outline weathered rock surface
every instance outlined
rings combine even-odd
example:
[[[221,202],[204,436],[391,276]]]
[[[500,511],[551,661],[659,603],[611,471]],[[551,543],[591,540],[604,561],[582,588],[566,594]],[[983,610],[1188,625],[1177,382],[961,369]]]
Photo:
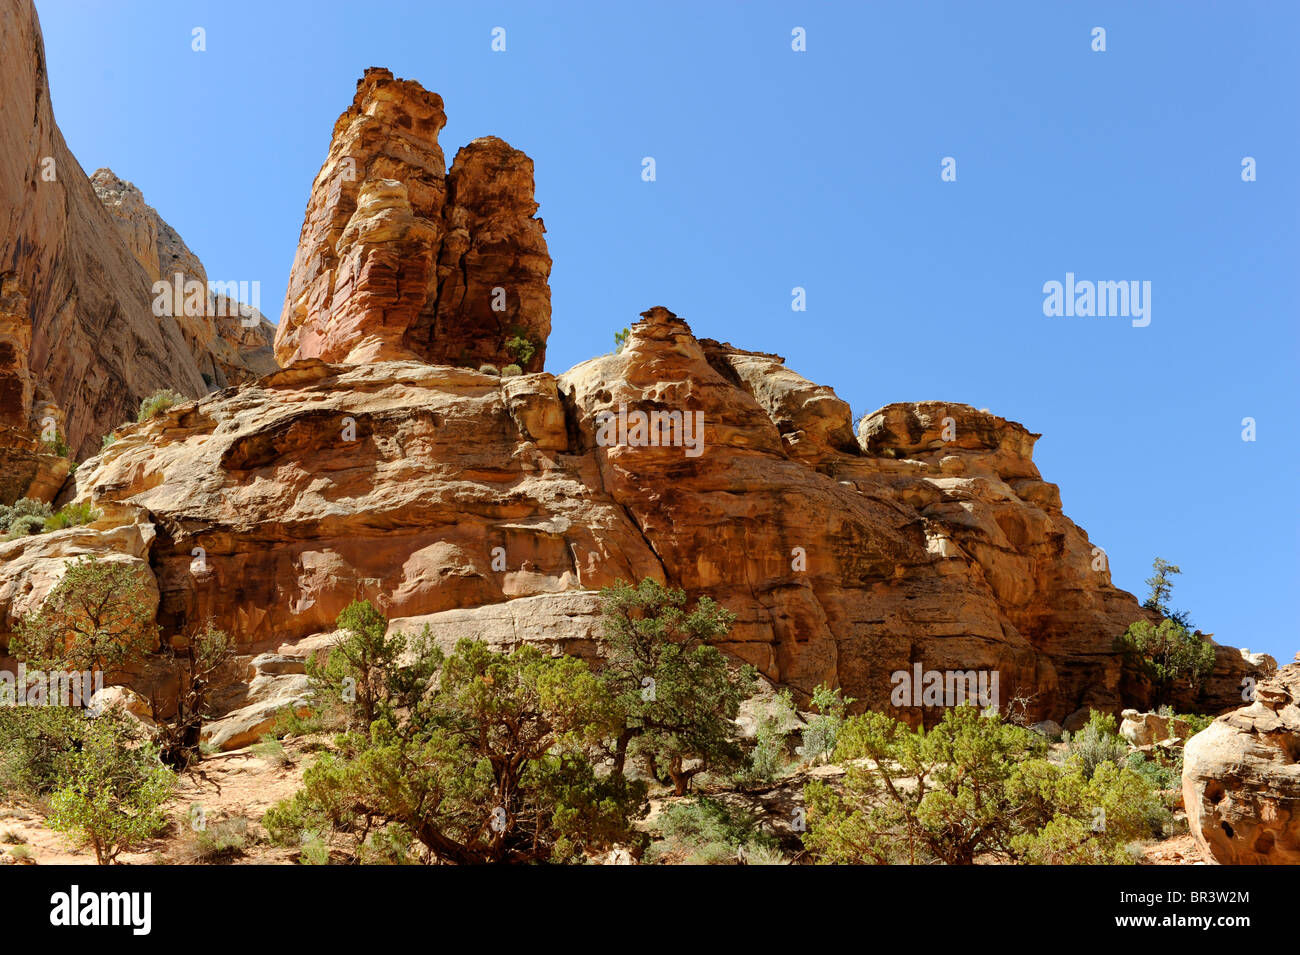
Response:
[[[155,305],[162,294],[167,314],[175,316],[200,372],[208,388],[222,388],[271,373],[278,368],[273,351],[275,328],[256,308],[224,294],[218,294],[215,289],[240,284],[231,279],[213,283],[214,292],[197,303],[191,298],[187,309],[186,283],[197,282],[206,290],[210,287],[206,268],[178,234],[144,199],[139,189],[103,167],[91,175],[92,186],[134,255],[153,283],[164,282],[170,287],[168,293],[150,291]],[[245,278],[244,289],[251,288]]]
[[[478,138],[460,150],[449,174],[437,135],[446,122],[442,99],[413,81],[394,79],[390,71],[371,67],[359,82],[353,104],[337,121],[327,158],[314,182],[274,346],[281,366],[302,358],[351,363],[406,359],[473,367],[517,363],[527,372],[542,369],[550,326],[549,257],[534,195],[532,160],[496,137]],[[516,336],[530,341],[536,352],[525,362],[505,344]]]
[[[167,386],[193,396],[207,390],[176,322],[151,314],[148,278],[134,258],[55,125],[48,89],[43,41],[31,0],[0,0],[0,61],[6,65],[0,78],[0,206],[9,218],[0,236],[0,424],[40,433],[31,420],[33,404],[43,391],[67,413],[67,444],[85,453],[97,447],[102,434],[132,415],[142,395]]]
[[[1290,664],[1277,671],[1274,677],[1257,684],[1254,702],[1218,719],[1205,730],[1191,738],[1184,749],[1183,792],[1190,828],[1199,843],[1222,864],[1300,864],[1300,664]]]
[[[1114,588],[1084,534],[1067,519],[1030,461],[1025,429],[958,404],[944,407],[977,438],[936,453],[885,443],[898,457],[843,446],[849,409],[833,395],[784,368],[779,359],[701,343],[673,313],[656,307],[635,324],[624,351],[585,362],[557,379],[545,372],[505,379],[463,368],[408,362],[335,365],[309,359],[242,387],[174,408],[132,429],[77,472],[77,495],[105,511],[101,525],[151,526],[150,562],[161,590],[160,620],[169,632],[210,616],[245,648],[327,632],[349,601],[368,597],[404,631],[430,624],[441,644],[474,635],[505,648],[526,640],[580,655],[592,653],[598,629],[597,589],[618,580],[653,577],[717,599],[739,616],[723,648],[804,697],[820,682],[838,683],[868,706],[889,709],[893,674],[919,661],[927,670],[998,671],[1001,699],[1033,694],[1035,716],[1061,721],[1082,706],[1117,710],[1128,702],[1112,639],[1143,612],[1132,596]],[[660,445],[638,444],[633,430],[609,444],[602,415],[698,411],[703,427],[689,435],[669,417]],[[1225,648],[1224,686],[1255,670],[1236,651]],[[938,713],[907,706],[899,715],[917,722]],[[748,376],[743,369],[761,359],[774,373]]]

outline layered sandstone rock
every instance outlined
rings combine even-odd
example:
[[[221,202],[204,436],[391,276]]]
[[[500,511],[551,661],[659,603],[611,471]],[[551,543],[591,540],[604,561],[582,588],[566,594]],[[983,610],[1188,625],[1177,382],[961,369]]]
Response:
[[[273,350],[275,327],[254,307],[223,294],[207,294],[210,279],[204,266],[176,231],[145,201],[140,190],[108,169],[98,169],[91,177],[92,186],[152,284],[151,293],[154,310],[174,315],[204,381],[210,389],[240,384],[278,369]],[[196,310],[194,298],[184,292],[188,283],[198,283],[205,291]],[[242,287],[251,288],[248,279]]]
[[[1199,843],[1222,864],[1300,864],[1300,664],[1289,664],[1254,688],[1254,702],[1220,718],[1189,740],[1184,750],[1183,793],[1191,831]]]
[[[413,81],[395,79],[388,70],[370,68],[359,82],[353,104],[337,121],[328,155],[312,187],[275,344],[275,353],[282,366],[306,357],[348,363],[407,359],[465,366],[518,363],[528,372],[542,369],[550,327],[549,258],[533,192],[533,165],[526,155],[493,136],[476,140],[460,150],[449,174],[437,136],[446,121],[442,99]],[[517,338],[534,352],[526,358],[507,344]]]
[[[0,237],[0,424],[40,433],[31,420],[33,402],[44,387],[50,400],[66,411],[66,443],[83,454],[97,448],[102,434],[132,415],[142,395],[167,386],[194,396],[207,390],[175,320],[156,318],[151,312],[148,279],[110,219],[55,124],[50,102],[42,37],[31,0],[0,0],[0,60],[6,67],[0,75],[0,206],[9,218]]]
[[[1037,477],[1024,428],[959,404],[944,406],[966,438],[941,449],[892,441],[844,447],[849,411],[832,393],[785,369],[781,359],[699,342],[685,322],[658,307],[634,325],[623,352],[586,361],[557,379],[545,372],[505,379],[467,369],[410,362],[334,365],[307,359],[256,382],[178,407],[130,430],[77,472],[77,495],[105,512],[99,526],[150,527],[149,561],[161,594],[159,621],[172,633],[210,617],[250,654],[331,630],[338,613],[353,599],[369,598],[403,630],[429,625],[441,643],[476,635],[504,648],[525,641],[585,655],[595,651],[600,586],[649,576],[716,599],[739,618],[722,647],[804,698],[820,683],[838,684],[863,703],[915,722],[938,718],[937,707],[893,706],[894,674],[912,669],[997,672],[1001,702],[1023,693],[1035,715],[1060,721],[1084,705],[1107,709],[1147,702],[1124,688],[1113,637],[1143,613],[1133,597],[1113,586],[1086,536],[1061,513],[1056,489]],[[1254,668],[1235,651],[1226,651],[1221,682],[1233,685]],[[11,627],[15,613],[0,590],[0,632]],[[11,543],[13,567],[22,568],[29,543]],[[659,427],[654,439],[636,424],[639,411]],[[929,406],[900,406],[905,417],[933,415]],[[1199,707],[1231,705],[1211,695]]]

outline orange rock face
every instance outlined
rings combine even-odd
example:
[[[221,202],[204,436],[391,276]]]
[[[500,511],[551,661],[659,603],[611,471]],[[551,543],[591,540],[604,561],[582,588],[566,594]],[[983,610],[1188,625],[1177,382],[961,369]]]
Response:
[[[854,444],[847,404],[786,368],[780,358],[698,340],[672,312],[656,307],[634,326],[624,350],[583,363],[558,378],[542,372],[513,378],[409,361],[340,366],[306,360],[242,388],[176,408],[131,431],[76,472],[78,495],[104,511],[102,527],[149,525],[150,561],[161,593],[160,620],[168,631],[210,617],[251,651],[331,630],[336,615],[353,599],[370,598],[401,628],[430,623],[441,640],[469,634],[503,647],[527,640],[588,654],[598,633],[598,588],[650,576],[716,599],[739,617],[723,648],[804,697],[820,683],[838,684],[865,704],[916,722],[938,718],[941,708],[897,699],[898,672],[996,672],[1001,704],[1024,694],[1034,715],[1061,720],[1084,705],[1112,710],[1144,700],[1124,683],[1113,638],[1144,613],[1132,596],[1114,587],[1085,534],[1062,514],[1056,488],[1041,479],[1029,456],[1035,436],[1014,423],[960,404],[892,405],[865,419]],[[1253,669],[1239,654],[1224,653],[1219,682],[1228,688]],[[0,545],[0,556],[23,567],[24,541]],[[1212,693],[1200,705],[1230,706]],[[0,599],[0,631],[11,624]]]
[[[123,241],[55,124],[46,79],[43,39],[30,0],[5,0],[0,5],[0,193],[0,205],[9,219],[0,237],[0,424],[40,433],[39,422],[30,421],[34,403],[44,396],[66,411],[66,443],[84,453],[98,447],[101,435],[131,416],[141,397],[164,386],[195,396],[207,390],[175,321],[152,315],[148,278]]]
[[[471,367],[517,363],[527,372],[542,369],[550,327],[549,258],[533,192],[533,165],[526,155],[493,136],[476,140],[459,151],[449,175],[437,136],[446,121],[441,98],[412,81],[394,79],[390,71],[371,68],[359,82],[353,104],[337,121],[328,156],[313,185],[275,344],[276,356],[282,366],[303,358],[349,363],[406,359]]]

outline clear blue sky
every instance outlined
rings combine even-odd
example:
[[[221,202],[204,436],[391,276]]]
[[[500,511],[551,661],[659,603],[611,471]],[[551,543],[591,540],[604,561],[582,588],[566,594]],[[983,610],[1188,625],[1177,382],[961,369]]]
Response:
[[[702,335],[786,356],[792,369],[834,388],[859,412],[900,400],[950,400],[988,408],[1044,434],[1035,457],[1046,479],[1059,483],[1066,512],[1109,552],[1115,583],[1141,595],[1154,555],[1182,565],[1173,602],[1225,643],[1270,651],[1286,663],[1298,649],[1295,599],[1300,557],[1295,490],[1298,339],[1300,5],[1291,2],[941,3],[383,3],[382,9],[351,2],[101,3],[39,0],[56,119],[87,173],[104,164],[138,185],[218,279],[261,281],[263,310],[277,319],[311,182],[364,67],[381,65],[444,95],[449,121],[441,139],[449,164],[459,144],[492,133],[533,156],[554,267],[549,369],[556,372],[612,347],[612,335],[652,304],[668,305]],[[1042,285],[1070,271],[1082,279],[1151,281],[1152,324],[1136,329],[1124,318],[1044,317]],[[940,182],[942,157],[957,159],[957,182]],[[791,312],[792,287],[807,288],[807,312]],[[657,159],[657,182],[641,181],[641,157]],[[1241,181],[1242,157],[1256,157],[1258,181]],[[790,50],[793,27],[807,29],[807,52]],[[194,26],[206,28],[207,52],[190,50]],[[1240,440],[1245,416],[1257,419],[1258,441]],[[494,26],[506,28],[506,53],[490,50]],[[1095,26],[1106,28],[1106,53],[1090,49]]]

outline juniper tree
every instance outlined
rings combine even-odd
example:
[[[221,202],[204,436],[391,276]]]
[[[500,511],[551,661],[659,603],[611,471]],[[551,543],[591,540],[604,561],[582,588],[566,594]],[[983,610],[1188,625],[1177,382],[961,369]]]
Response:
[[[734,722],[741,702],[754,690],[757,673],[751,665],[735,667],[709,642],[726,635],[736,616],[705,596],[688,613],[685,593],[647,578],[635,587],[623,581],[602,590],[602,677],[620,710],[622,724],[613,745],[614,773],[623,776],[628,756],[641,758],[654,778],[670,780],[677,795],[685,795],[694,777],[703,771],[733,769],[744,761]]]

